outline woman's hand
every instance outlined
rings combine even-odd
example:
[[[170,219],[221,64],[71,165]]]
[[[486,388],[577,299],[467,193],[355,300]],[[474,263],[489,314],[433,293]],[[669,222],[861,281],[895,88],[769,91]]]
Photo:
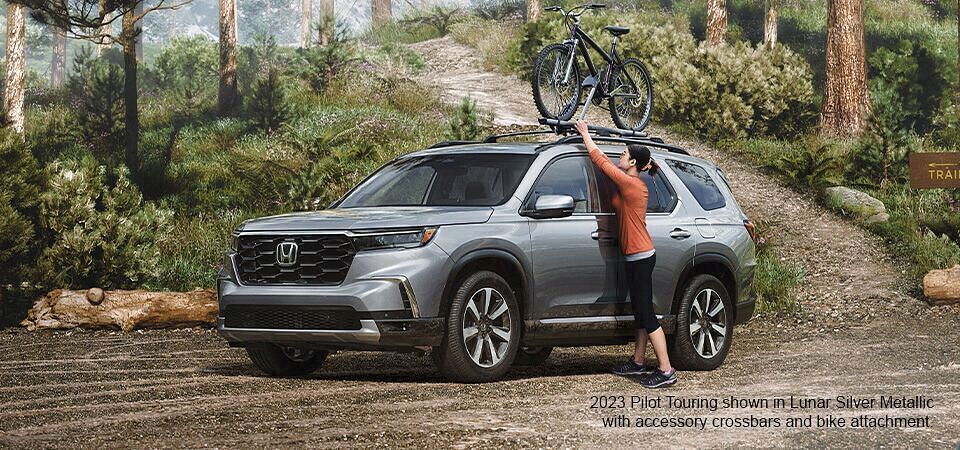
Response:
[[[583,120],[581,119],[576,122],[575,126],[579,133],[585,137],[589,137],[589,131],[588,124]]]

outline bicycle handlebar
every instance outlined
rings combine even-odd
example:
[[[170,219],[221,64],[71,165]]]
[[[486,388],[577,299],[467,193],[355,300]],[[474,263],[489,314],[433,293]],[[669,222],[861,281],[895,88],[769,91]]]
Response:
[[[566,16],[578,16],[587,10],[592,9],[598,9],[605,8],[606,4],[592,3],[577,6],[572,8],[568,11],[564,11],[561,6],[551,6],[543,8],[546,11],[558,11],[562,13]]]

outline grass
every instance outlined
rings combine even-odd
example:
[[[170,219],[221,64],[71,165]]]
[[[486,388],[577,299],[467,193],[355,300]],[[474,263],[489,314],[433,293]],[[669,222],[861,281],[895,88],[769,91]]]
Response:
[[[758,256],[755,279],[756,299],[756,313],[792,313],[800,310],[800,305],[792,289],[801,283],[805,275],[804,270],[798,264],[786,262],[767,252]]]

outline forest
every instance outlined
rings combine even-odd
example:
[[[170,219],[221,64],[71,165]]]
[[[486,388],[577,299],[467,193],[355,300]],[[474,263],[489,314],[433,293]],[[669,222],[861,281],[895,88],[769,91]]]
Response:
[[[550,1],[487,0],[460,3],[308,0],[122,0],[19,0],[6,2],[3,115],[0,143],[0,284],[4,323],[14,323],[32,299],[53,288],[185,290],[211,286],[232,229],[247,217],[323,208],[386,160],[448,138],[471,139],[492,131],[482,111],[467,99],[460,106],[443,103],[438,89],[422,81],[426,63],[406,45],[447,35],[475,49],[488,70],[528,77],[533,56],[547,43],[564,38],[560,17],[541,11]],[[614,23],[634,30],[620,50],[647,62],[654,82],[654,124],[729,151],[854,219],[857,213],[832,204],[824,189],[850,185],[883,201],[888,220],[864,225],[885,239],[894,253],[909,263],[904,273],[915,290],[926,271],[960,264],[960,190],[911,190],[906,163],[910,152],[956,150],[960,144],[960,72],[958,3],[951,0],[617,0],[601,13],[583,17],[590,30]],[[762,258],[757,288],[773,303],[803,276],[800,269]],[[761,223],[761,233],[777,233]]]

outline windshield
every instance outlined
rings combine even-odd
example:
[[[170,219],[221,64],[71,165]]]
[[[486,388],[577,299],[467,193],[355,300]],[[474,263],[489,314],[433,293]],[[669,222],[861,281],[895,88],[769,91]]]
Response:
[[[535,155],[501,154],[444,154],[405,158],[393,162],[382,168],[366,180],[337,206],[341,208],[387,206],[494,206],[505,202],[514,192]]]

